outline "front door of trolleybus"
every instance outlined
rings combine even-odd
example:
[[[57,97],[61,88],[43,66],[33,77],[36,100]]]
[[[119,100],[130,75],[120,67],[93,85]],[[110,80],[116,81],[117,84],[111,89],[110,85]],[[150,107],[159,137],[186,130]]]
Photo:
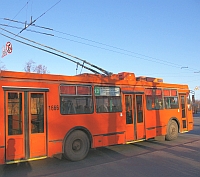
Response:
[[[145,136],[144,118],[143,101],[143,94],[125,94],[124,97],[125,101],[126,113],[126,141],[131,141],[143,139]]]
[[[6,140],[5,158],[6,162],[13,161],[24,160],[41,157],[46,156],[46,100],[46,96],[45,92],[41,92],[19,91],[9,90],[11,91],[5,91],[5,113],[6,133],[5,142]]]

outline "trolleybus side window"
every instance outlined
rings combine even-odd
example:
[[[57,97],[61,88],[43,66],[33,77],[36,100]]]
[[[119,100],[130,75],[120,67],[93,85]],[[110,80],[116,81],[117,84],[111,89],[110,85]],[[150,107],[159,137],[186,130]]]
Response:
[[[146,99],[146,105],[148,110],[158,110],[163,109],[163,102],[162,91],[161,89],[153,88],[147,88],[149,89],[145,89]]]
[[[96,104],[96,112],[100,113],[109,112],[121,112],[122,110],[121,100],[120,89],[119,87],[111,86],[95,86],[94,90],[95,94]]]
[[[9,92],[8,95],[8,114],[7,112],[8,118],[8,135],[18,135],[23,133],[22,130],[23,132],[22,126],[23,126],[22,109],[22,93],[16,92]]]
[[[31,133],[44,133],[44,97],[43,93],[31,93],[31,99],[30,97],[31,101],[30,100],[31,104],[31,111],[30,109],[31,117],[31,122],[32,124],[31,129]]]
[[[191,96],[190,94],[192,93],[187,93],[187,103],[189,112],[191,109],[192,111],[192,103],[193,103],[191,99],[192,97],[195,102],[194,98],[194,95]]]
[[[63,114],[84,114],[93,113],[93,107],[92,92],[92,88],[91,86],[83,85],[60,85],[60,113]]]
[[[164,95],[164,99],[165,109],[178,109],[179,107],[178,101],[178,97],[177,90],[175,89],[164,89],[163,91]]]

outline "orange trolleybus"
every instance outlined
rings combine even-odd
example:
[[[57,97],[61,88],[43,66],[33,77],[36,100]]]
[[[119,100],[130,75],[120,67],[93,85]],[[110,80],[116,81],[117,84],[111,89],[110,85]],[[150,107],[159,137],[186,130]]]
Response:
[[[10,163],[50,157],[61,154],[66,158],[72,161],[77,161],[86,157],[90,148],[100,147],[118,144],[122,144],[164,136],[166,140],[173,140],[177,138],[178,134],[189,131],[193,129],[193,123],[192,110],[190,102],[190,92],[188,86],[184,85],[164,83],[162,79],[146,77],[137,77],[132,73],[125,72],[108,76],[96,74],[82,74],[74,76],[67,76],[47,74],[26,73],[20,72],[1,71],[0,78],[0,164]]]

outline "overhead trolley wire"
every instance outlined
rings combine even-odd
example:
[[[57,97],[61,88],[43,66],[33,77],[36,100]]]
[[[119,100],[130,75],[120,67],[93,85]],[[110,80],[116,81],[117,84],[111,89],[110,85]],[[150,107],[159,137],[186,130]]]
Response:
[[[145,55],[131,51],[127,50],[117,47],[103,43],[88,39],[74,35],[67,33],[62,32],[60,31],[54,30],[51,28],[40,26],[34,24],[35,22],[49,11],[59,3],[62,1],[60,0],[58,1],[52,6],[39,16],[39,17],[32,21],[31,19],[31,23],[27,25],[26,24],[26,23],[14,20],[14,19],[27,5],[30,1],[31,0],[29,0],[15,16],[12,20],[7,18],[2,18],[5,20],[7,20],[13,22],[24,24],[26,25],[25,28],[22,29],[16,36],[20,35],[18,34],[25,30],[32,32],[38,33],[40,34],[47,35],[58,38],[74,42],[90,46],[113,52],[132,57],[142,59],[148,61],[155,62],[173,67],[180,68],[182,68],[182,65],[180,65],[167,61]],[[121,52],[114,50],[109,49],[102,47],[97,46],[81,42],[69,39],[62,37],[56,36],[53,34],[46,33],[40,32],[34,30],[30,30],[26,29],[30,26],[32,26],[41,28],[62,34],[77,38],[83,40],[101,45],[102,45],[115,49],[126,52],[128,52],[126,53]],[[135,56],[127,53],[130,53],[135,54],[140,56]],[[8,25],[6,26],[8,27],[12,27]],[[4,26],[1,23],[0,25]],[[141,56],[143,57],[138,57]],[[101,67],[100,69],[102,69]],[[194,70],[196,70],[195,68]]]
[[[39,32],[32,30],[25,29],[28,31],[37,33],[52,36],[50,37],[54,37],[69,41],[74,42],[85,45],[97,48],[104,50],[106,50],[112,52],[117,53],[131,57],[140,59],[148,61],[155,62],[165,65],[167,65],[173,67],[180,68],[180,66],[176,66],[176,65],[169,62],[163,61],[156,61],[149,58],[145,58],[143,57],[137,56],[122,52],[106,48],[97,46],[95,45],[89,44],[82,42],[80,42],[75,40],[69,39],[63,37],[55,36],[54,34],[46,33]],[[11,26],[10,26],[8,27],[15,28]],[[2,24],[0,24],[0,25],[4,25]]]
[[[7,21],[11,21],[17,23],[25,25],[25,23],[20,21],[13,20],[6,18],[0,18]],[[44,29],[53,31],[53,29],[51,28],[41,26],[33,24],[30,25],[32,26],[40,28],[43,28]],[[27,29],[26,28],[26,30],[27,30]]]
[[[25,29],[28,31],[41,34],[51,36],[55,36],[53,34],[47,33],[42,32],[28,29]],[[4,26],[12,28],[21,29],[23,29],[21,27],[13,26],[4,24],[0,24],[0,26]]]
[[[182,65],[181,65],[167,61],[145,55],[134,52],[110,45],[109,45],[99,42],[81,37],[58,31],[51,28],[43,27],[33,24],[30,25],[33,26],[46,29],[47,30],[51,30],[52,32],[56,32],[62,34],[77,38],[88,41],[88,42],[92,42],[97,44],[102,45],[115,49],[120,50],[118,51],[114,50],[98,46],[82,42],[70,39],[63,37],[57,36],[53,34],[38,32],[38,33],[51,36],[54,37],[69,41],[74,42],[85,45],[93,47],[98,48],[112,52],[117,53],[131,57],[137,58],[148,61],[155,62],[165,65],[178,68],[181,69],[183,68]],[[13,22],[20,23],[24,24],[24,23],[19,21],[15,21]],[[197,69],[191,68],[188,70],[195,70]],[[37,31],[32,31],[28,30],[31,32],[35,32]],[[4,19],[7,20],[11,20],[9,19]],[[125,52],[120,52],[120,51],[124,51]],[[136,55],[140,55],[138,56],[134,56]],[[131,55],[134,54],[136,54],[135,55]],[[128,53],[123,53],[126,52]],[[133,54],[130,54],[131,53]]]
[[[124,52],[122,52],[106,48],[90,44],[74,40],[70,39],[68,39],[64,37],[57,36],[53,34],[49,35],[60,39],[61,39],[69,41],[74,42],[85,45],[101,49],[116,53],[117,53],[128,56],[141,59],[148,61],[159,62],[157,63],[163,64],[174,67],[180,68],[181,66],[182,65],[178,66],[176,64],[162,60],[155,58],[144,55],[134,52],[133,52],[123,49],[109,45],[91,40],[84,38],[73,35],[66,33],[54,30],[55,29],[43,27],[33,24],[30,25],[33,26],[46,29],[46,30],[50,30],[54,32],[59,32],[57,33],[63,34],[74,37],[91,42],[102,45],[119,50],[124,51]],[[13,21],[17,23],[25,24],[25,23],[18,21]],[[137,56],[129,54],[128,53],[132,53],[141,56]],[[26,30],[31,32],[35,32],[37,31],[32,31],[25,29]],[[4,19],[7,20],[11,20],[9,19]],[[125,52],[129,52],[127,53],[123,53]],[[142,56],[144,57],[139,57]],[[177,66],[172,66],[175,65]],[[43,34],[42,32],[41,34]],[[144,58],[145,57],[147,58]],[[160,61],[157,61],[158,60]]]
[[[164,62],[166,62],[170,64],[174,64],[174,63],[163,60],[153,57],[152,57],[142,54],[128,50],[124,49],[111,45],[110,45],[103,43],[88,39],[74,35],[67,33],[61,32],[56,30],[52,30],[55,32],[66,35],[80,39],[90,42],[98,44],[109,47],[115,49],[126,52],[142,56],[148,58],[155,59],[153,60],[158,60]],[[55,34],[54,36],[56,37]],[[181,64],[180,67],[182,66]],[[103,47],[102,49],[104,49]],[[177,65],[176,63],[175,65]]]
[[[91,66],[92,67],[96,68],[97,69],[103,73],[107,75],[111,75],[112,73],[105,70],[99,67],[88,62],[87,61],[80,58],[67,53],[56,49],[45,45],[39,43],[29,39],[19,36],[18,37],[20,38],[28,41],[34,43],[43,47],[46,47],[47,48],[63,54],[71,57],[81,61],[83,62],[83,65],[81,65],[83,68],[84,63],[85,63]],[[0,29],[2,29],[4,31],[13,35],[15,35],[14,33],[7,31],[9,30],[5,30],[1,28]]]
[[[27,2],[19,11],[12,19],[13,20],[17,17],[20,12],[25,8],[30,1],[31,0],[27,1]],[[9,22],[9,24],[10,24],[10,23]]]
[[[53,34],[51,34],[51,36],[65,40],[78,43],[85,45],[87,45],[93,47],[98,48],[109,51],[117,53],[128,56],[145,60],[147,61],[158,62],[158,63],[170,66],[178,68],[180,68],[183,66],[167,61],[145,55],[134,52],[110,45],[99,42],[81,37],[75,35],[71,35],[71,34],[58,31],[51,28],[42,27],[34,24],[31,24],[31,26],[33,26],[46,29],[47,30],[51,30],[52,32],[56,32],[62,34],[77,38],[83,40],[94,43],[105,46],[115,49],[120,50],[118,51],[114,50],[89,44],[83,42],[75,41],[77,40],[68,39],[64,37],[57,36]],[[13,21],[17,23],[25,24],[25,23],[18,21]],[[140,56],[131,55],[130,53],[135,54]],[[6,18],[5,18],[4,20],[11,20]],[[23,29],[26,30],[28,29]],[[29,31],[32,32],[34,31]],[[119,52],[122,51],[124,52]],[[123,53],[126,52],[128,53]]]
[[[60,0],[57,2],[43,13],[38,17],[34,20],[32,21],[31,19],[31,23],[27,25],[25,25],[25,26],[17,35],[17,36],[22,32],[27,29],[27,28],[33,24],[40,18],[44,15],[54,7],[59,3],[62,1]]]
[[[74,56],[70,54],[63,52],[51,47],[41,44],[26,38],[19,36],[17,37],[19,37],[30,42],[34,43],[43,47],[46,47],[47,48],[63,54],[74,58],[83,62],[83,64],[77,64],[83,67],[85,63],[99,70],[105,74],[106,75],[111,75],[112,73],[105,70],[99,67],[88,62],[87,61],[80,58]],[[0,28],[1,29],[13,35],[15,35],[14,33],[10,32],[7,30]],[[92,72],[100,74],[101,73],[97,72],[92,71]],[[142,59],[144,58],[138,57]],[[2,32],[1,34],[3,35]],[[84,68],[86,68],[85,66]]]
[[[155,62],[165,65],[178,68],[180,69],[187,68],[187,70],[194,71],[192,70],[197,70],[197,69],[185,67],[179,67],[183,65],[180,65],[173,63],[162,60],[159,59],[159,61],[153,60],[151,59],[157,59],[152,57],[150,58],[151,57],[146,58],[138,56],[133,55],[126,53],[121,52],[114,50],[101,47],[90,44],[85,43],[62,37],[56,36],[55,35],[50,33],[46,33],[38,31],[26,29],[28,31],[37,33],[53,37],[55,37],[70,41],[86,45],[93,47],[99,48],[105,50],[117,53],[131,57],[137,58],[148,61]],[[20,28],[18,27],[10,26],[6,25],[9,27],[14,28]],[[54,29],[48,28],[46,29],[50,30],[48,29],[52,30]],[[5,26],[4,24],[0,24],[0,25]],[[109,75],[108,73],[104,73],[107,75],[107,74]],[[86,60],[81,60],[84,61]]]
[[[17,37],[19,37],[30,42],[34,43],[43,47],[46,47],[47,48],[55,51],[69,56],[78,60],[82,61],[83,63],[83,64],[77,63],[79,62],[74,62],[77,64],[87,69],[89,68],[84,65],[84,64],[85,63],[99,70],[105,74],[107,75],[111,75],[112,73],[105,70],[99,67],[88,62],[87,61],[72,55],[61,51],[45,45],[39,43],[28,39],[20,36]],[[13,33],[8,31],[1,28],[0,29],[1,29],[13,35],[16,35]],[[100,74],[100,73],[95,71],[92,69],[89,70],[95,73]],[[14,39],[10,37],[1,33],[0,34],[10,38],[12,39]],[[28,45],[28,44],[23,42],[21,40],[21,43],[26,44]],[[74,61],[72,60],[70,59],[70,61]],[[32,45],[30,45],[29,43],[30,46],[34,46]],[[18,40],[17,40],[18,42],[20,41]],[[38,46],[37,48],[39,49]],[[46,49],[45,51],[47,51]],[[59,56],[61,56],[60,54]],[[53,52],[52,53],[53,55]]]
[[[87,69],[92,72],[96,74],[101,74],[95,70],[92,69],[82,64],[80,64],[80,63],[73,60],[69,58],[56,53],[42,48],[32,45],[22,41],[16,39],[6,35],[0,32],[0,34],[8,38],[21,43],[32,47],[46,52],[60,57],[70,61],[77,64],[78,65],[84,67],[86,69]]]
[[[66,39],[68,38],[61,37],[54,35],[53,37],[59,38],[70,41],[86,45],[98,48],[109,51],[117,53],[128,56],[141,59],[148,61],[155,62],[165,65],[181,69],[187,69],[192,71],[193,70],[198,70],[194,68],[189,68],[188,66],[184,66],[179,64],[167,61],[154,57],[153,57],[146,55],[135,52],[128,50],[117,47],[103,43],[88,39],[74,35],[67,33],[62,32],[55,30],[52,31],[56,32],[70,36],[84,40],[98,44],[109,47],[115,49],[120,50],[118,51],[114,50],[105,48],[103,47],[96,46],[91,44],[89,44],[82,42],[77,41],[70,39]],[[123,51],[124,52],[119,52],[119,51]],[[140,55],[138,56],[134,56],[136,55]],[[136,54],[135,55],[131,55],[134,54]],[[123,53],[126,52],[128,53]]]
[[[80,37],[66,33],[54,30],[51,28],[40,26],[36,25],[32,23],[32,24],[28,25],[31,26],[42,28],[48,30],[52,30],[50,31],[56,32],[67,35],[74,37],[91,42],[95,43],[109,47],[126,52],[129,52],[127,53],[125,53],[110,49],[109,49],[102,47],[97,46],[90,44],[89,44],[82,42],[77,41],[70,39],[65,38],[63,37],[55,36],[54,34],[39,32],[39,31],[24,29],[25,30],[32,32],[33,32],[58,38],[74,42],[90,46],[113,52],[132,57],[137,58],[148,61],[155,62],[165,65],[172,66],[170,67],[175,67],[181,69],[183,68],[182,66],[183,65],[180,65],[170,62],[156,58],[141,54],[127,50],[116,47],[102,43],[91,40],[81,37]],[[24,23],[19,21],[7,19],[8,18],[4,18],[4,20],[7,20],[12,21],[17,23],[26,24]],[[46,13],[46,12],[52,8],[58,3],[61,1],[62,0],[60,0],[53,6],[44,13],[41,16]],[[107,75],[112,74],[104,70],[103,72]],[[128,53],[132,53],[140,56],[137,56],[129,54]],[[195,70],[197,69],[191,68],[187,69],[190,70]],[[94,67],[95,67],[97,68],[98,67],[94,65]],[[101,67],[100,70],[103,70]],[[8,27],[12,27],[14,26],[10,26]],[[84,60],[80,59],[83,61],[86,61]],[[188,68],[189,67],[185,67],[184,68]],[[4,25],[2,24],[0,24],[0,25]],[[140,57],[141,55],[143,57]],[[37,20],[39,17],[36,19]]]

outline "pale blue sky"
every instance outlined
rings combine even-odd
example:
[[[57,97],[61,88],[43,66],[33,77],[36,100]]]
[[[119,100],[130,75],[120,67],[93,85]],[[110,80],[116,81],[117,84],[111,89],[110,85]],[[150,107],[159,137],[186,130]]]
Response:
[[[114,73],[118,73],[124,71],[133,72],[138,76],[146,76],[163,78],[165,82],[174,83],[188,84],[191,90],[200,85],[200,66],[199,62],[200,58],[200,0],[107,0],[60,0],[21,0],[0,0],[0,24],[6,24],[12,26],[23,28],[23,24],[7,21],[2,18],[12,19],[17,21],[30,23],[30,18],[37,19],[34,24],[45,27],[52,28],[53,31],[43,29],[32,26],[28,27],[29,30],[39,31],[45,33],[54,34],[54,37],[27,31],[23,31],[20,35],[27,38],[63,51],[86,60],[91,63],[99,66]],[[76,65],[63,59],[22,44],[0,35],[0,45],[3,46],[9,41],[13,44],[13,52],[0,60],[7,70],[22,71],[27,61],[32,60],[39,64],[45,65],[52,74],[76,75]],[[0,27],[10,31],[16,34],[21,30],[0,25]],[[200,90],[196,92],[196,98],[200,99]],[[12,35],[0,30],[0,32],[13,37]],[[56,2],[60,2],[51,9],[50,9]],[[79,74],[82,67],[78,67]],[[84,68],[81,72],[88,72]],[[15,39],[21,39],[15,36]]]

